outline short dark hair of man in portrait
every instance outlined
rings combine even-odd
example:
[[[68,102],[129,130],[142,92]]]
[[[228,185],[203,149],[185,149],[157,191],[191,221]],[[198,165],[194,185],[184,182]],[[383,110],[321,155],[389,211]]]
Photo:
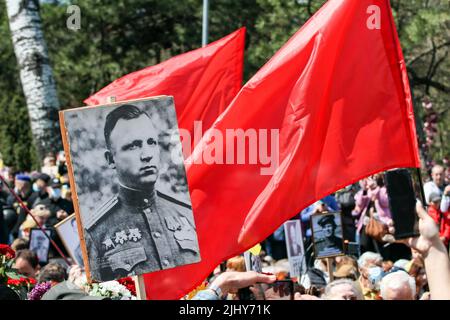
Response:
[[[107,115],[104,130],[106,149],[104,155],[109,167],[115,171],[119,185],[119,192],[100,206],[84,226],[92,279],[104,281],[131,275],[141,274],[200,261],[197,239],[191,206],[156,190],[156,185],[161,169],[160,159],[159,132],[158,128],[149,115],[135,105],[125,104],[114,109]]]
[[[342,238],[336,236],[335,231],[336,233],[337,226],[334,215],[324,215],[318,219],[317,223],[322,229],[323,237],[315,242],[317,250],[317,253],[320,257],[322,254],[327,255],[337,254],[341,253],[343,249],[343,245]]]

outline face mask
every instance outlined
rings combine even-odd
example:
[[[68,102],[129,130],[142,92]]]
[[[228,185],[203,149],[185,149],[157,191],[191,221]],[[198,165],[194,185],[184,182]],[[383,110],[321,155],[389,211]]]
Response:
[[[61,189],[52,189],[51,194],[50,196],[54,199],[59,199],[61,196]]]
[[[40,187],[35,183],[32,185],[32,189],[34,192],[38,192],[41,191]]]
[[[368,270],[368,278],[375,289],[378,286],[381,280],[383,275],[383,271],[381,267],[376,266],[374,267],[370,267]]]

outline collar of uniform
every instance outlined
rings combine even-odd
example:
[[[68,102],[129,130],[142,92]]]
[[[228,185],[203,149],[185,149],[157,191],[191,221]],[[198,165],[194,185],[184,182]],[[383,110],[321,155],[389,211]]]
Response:
[[[154,190],[150,191],[143,191],[129,188],[121,184],[119,186],[119,198],[124,204],[136,207],[147,207],[154,206],[155,202],[155,198],[156,198]]]

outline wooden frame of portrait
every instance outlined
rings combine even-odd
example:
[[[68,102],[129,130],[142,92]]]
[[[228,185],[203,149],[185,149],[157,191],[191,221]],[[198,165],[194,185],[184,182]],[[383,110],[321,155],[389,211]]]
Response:
[[[312,236],[311,237],[314,250],[314,254],[316,259],[331,258],[333,257],[345,255],[344,241],[343,237],[342,222],[342,213],[340,212],[324,212],[322,213],[314,214],[310,216],[310,220],[311,230]],[[317,251],[318,251],[316,247],[316,235],[318,231],[319,230],[315,230],[315,224],[316,226],[315,220],[319,219],[324,216],[328,216],[333,216],[335,221],[336,221],[336,217],[338,217],[338,226],[340,227],[341,231],[342,246],[339,248],[341,249],[339,253],[319,256]]]

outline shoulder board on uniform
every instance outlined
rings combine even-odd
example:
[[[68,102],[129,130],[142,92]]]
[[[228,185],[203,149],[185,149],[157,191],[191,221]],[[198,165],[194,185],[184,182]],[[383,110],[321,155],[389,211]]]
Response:
[[[162,193],[159,191],[157,191],[157,196],[158,196],[168,201],[184,207],[188,209],[192,210],[192,206],[184,202],[174,198]]]
[[[84,229],[89,229],[95,225],[108,211],[118,204],[119,200],[117,196],[113,196],[101,205],[94,210],[89,216],[87,220],[84,224]]]

